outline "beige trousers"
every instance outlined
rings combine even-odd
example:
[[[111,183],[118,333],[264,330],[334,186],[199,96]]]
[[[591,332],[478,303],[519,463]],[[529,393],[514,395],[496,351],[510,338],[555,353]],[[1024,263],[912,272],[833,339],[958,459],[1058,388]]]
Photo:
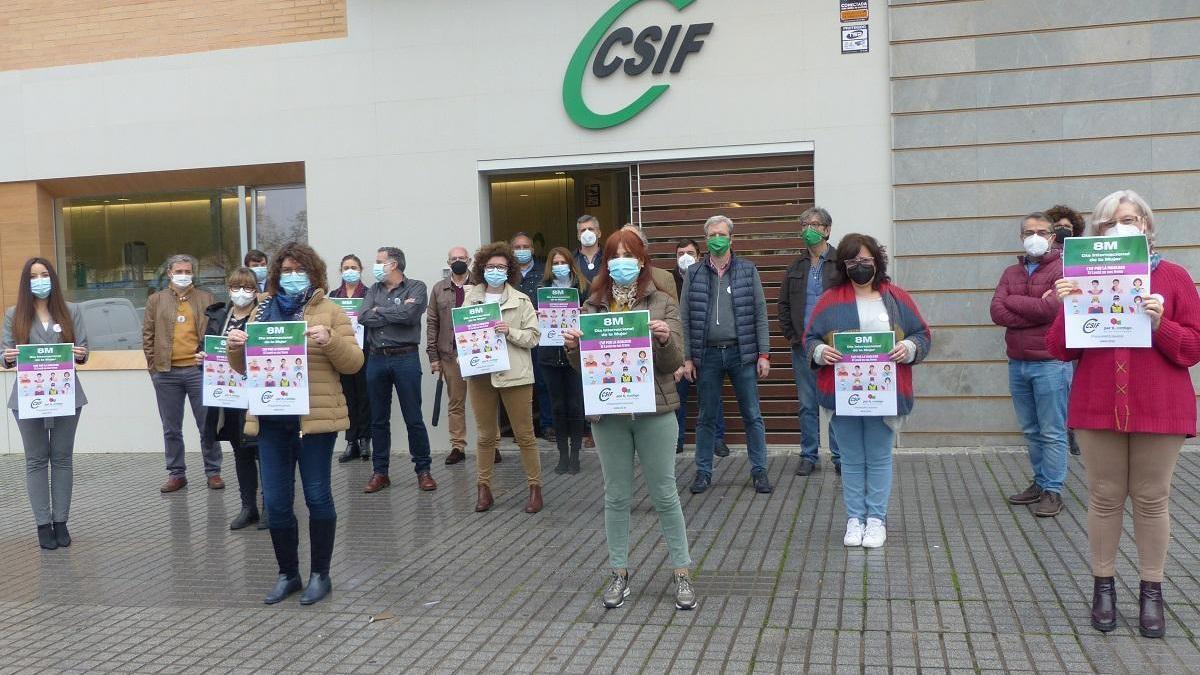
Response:
[[[440,363],[448,394],[447,419],[449,436],[452,449],[457,449],[465,451],[467,443],[466,430],[466,408],[467,382],[462,378],[459,364],[456,358],[441,358]]]
[[[1168,506],[1173,472],[1184,440],[1183,436],[1155,434],[1132,434],[1109,431],[1076,429],[1076,437],[1081,448],[1089,486],[1088,531],[1094,577],[1111,577],[1115,575],[1116,557],[1123,528],[1124,509],[1127,497],[1132,500],[1134,538],[1138,553],[1141,581],[1161,582],[1170,534],[1170,526]]]
[[[498,418],[498,405],[502,402],[507,413],[517,443],[521,450],[521,457],[529,486],[540,486],[540,460],[532,416],[533,384],[498,389],[492,386],[490,375],[472,376],[468,381],[468,390],[477,428],[478,444],[477,454],[478,484],[491,486],[491,481],[495,454],[500,438]]]

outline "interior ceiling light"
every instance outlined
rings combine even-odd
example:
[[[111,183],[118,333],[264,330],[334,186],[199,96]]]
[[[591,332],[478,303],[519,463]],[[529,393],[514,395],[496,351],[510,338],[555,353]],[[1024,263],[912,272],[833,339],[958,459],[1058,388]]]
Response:
[[[562,171],[557,171],[556,170],[555,175],[565,175],[566,172]]]
[[[728,204],[730,207],[739,208],[741,207],[741,204],[736,202],[732,202]]]

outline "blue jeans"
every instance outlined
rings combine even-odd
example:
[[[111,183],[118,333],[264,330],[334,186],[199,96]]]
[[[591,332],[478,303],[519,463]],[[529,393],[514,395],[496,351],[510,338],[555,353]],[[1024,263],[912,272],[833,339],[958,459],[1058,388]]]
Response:
[[[721,389],[726,374],[730,378],[744,423],[749,457],[753,473],[766,468],[765,428],[759,405],[756,363],[742,363],[737,345],[726,348],[710,346],[706,348],[698,369],[699,417],[696,434],[696,453],[695,462],[697,471],[711,476],[717,424],[717,420],[721,417]]]
[[[388,475],[390,462],[391,430],[390,422],[392,389],[396,392],[407,429],[409,450],[417,474],[430,471],[431,459],[430,441],[422,416],[421,385],[422,371],[418,352],[414,351],[406,354],[390,355],[374,352],[367,361],[367,384],[371,407],[372,457],[374,474]]]
[[[843,498],[848,517],[863,521],[867,518],[877,518],[885,521],[893,477],[893,451],[895,431],[886,424],[883,417],[858,417],[833,415],[830,426],[839,440],[841,451]]]
[[[682,377],[677,384],[677,393],[680,400],[680,405],[676,412],[676,416],[678,427],[678,437],[677,444],[680,445],[684,444],[686,421],[686,411],[692,382]],[[717,419],[715,433],[715,443],[723,442],[725,437],[725,422],[723,409]]]
[[[298,527],[293,508],[296,469],[298,464],[304,497],[311,521],[336,521],[336,513],[331,486],[331,461],[337,433],[306,434],[300,435],[300,418],[296,416],[259,416],[258,446],[262,490],[269,523],[273,529],[294,529]]]
[[[1067,405],[1072,368],[1071,364],[1055,360],[1041,361],[1009,360],[1009,384],[1017,418],[1026,439],[1035,482],[1041,489],[1061,494],[1067,473],[1068,444],[1066,427]]]
[[[820,408],[817,391],[817,371],[813,369],[806,356],[803,345],[793,345],[791,349],[793,370],[798,392],[799,416],[801,435],[801,458],[810,460],[819,467],[820,461],[819,451],[820,441]],[[841,466],[840,451],[836,436],[833,432],[833,427],[830,423],[829,432],[829,442],[832,460],[835,466]]]
[[[547,376],[538,358],[538,347],[534,347],[531,351],[533,363],[535,382],[534,392],[538,405],[538,425],[536,431],[553,428],[553,405],[547,381]]]

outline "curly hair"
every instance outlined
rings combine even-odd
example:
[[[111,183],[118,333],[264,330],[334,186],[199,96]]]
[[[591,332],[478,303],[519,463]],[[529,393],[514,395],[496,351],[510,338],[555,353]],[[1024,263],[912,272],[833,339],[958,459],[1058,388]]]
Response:
[[[327,270],[324,260],[307,244],[296,242],[291,242],[283,246],[276,255],[269,268],[266,289],[271,296],[278,295],[282,292],[279,284],[282,262],[286,259],[292,259],[302,267],[307,274],[312,288],[317,288],[328,293]]]
[[[499,256],[505,258],[508,269],[508,276],[507,283],[512,286],[519,287],[521,280],[521,274],[520,267],[515,258],[512,248],[507,242],[497,241],[482,246],[474,255],[470,279],[473,284],[486,284],[484,277],[484,269],[490,258]]]
[[[836,250],[836,265],[832,283],[835,287],[851,282],[846,269],[846,261],[851,260],[857,257],[861,248],[866,247],[874,261],[876,272],[871,285],[874,290],[878,290],[884,282],[890,281],[887,272],[887,256],[886,249],[873,236],[857,233],[851,233],[842,237]]]
[[[1076,210],[1064,205],[1055,205],[1044,212],[1046,216],[1052,224],[1056,224],[1063,219],[1067,219],[1071,224],[1072,232],[1072,236],[1082,236],[1085,226],[1085,222],[1082,216]]]

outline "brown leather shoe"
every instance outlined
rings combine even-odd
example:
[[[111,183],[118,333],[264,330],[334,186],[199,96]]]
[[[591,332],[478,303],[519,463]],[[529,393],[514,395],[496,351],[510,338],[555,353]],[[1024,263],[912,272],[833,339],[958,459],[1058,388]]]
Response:
[[[583,448],[594,449],[595,447],[595,443],[592,436],[589,435],[584,437],[583,444]]]
[[[1035,483],[1031,483],[1026,489],[1021,492],[1008,496],[1007,500],[1010,504],[1017,505],[1028,505],[1038,503],[1042,497],[1042,489]]]
[[[447,465],[453,465],[464,461],[466,457],[462,449],[458,448],[453,448],[446,458],[444,463]]]
[[[494,502],[489,486],[483,484],[479,484],[477,502],[475,506],[475,512],[484,512],[489,510],[492,506]]]
[[[1053,517],[1058,515],[1063,507],[1062,497],[1056,492],[1046,490],[1042,492],[1040,501],[1034,510],[1035,516],[1040,517]]]
[[[185,487],[188,483],[186,477],[168,477],[168,479],[164,482],[160,488],[160,493],[169,493],[177,491]]]
[[[209,489],[216,490],[221,490],[225,488],[225,484],[220,475],[215,475],[207,477],[207,485]]]
[[[529,487],[529,497],[526,505],[524,509],[526,513],[532,514],[540,512],[543,507],[542,491],[540,485],[534,485]]]
[[[387,475],[377,474],[373,474],[371,478],[366,485],[363,490],[364,493],[374,493],[391,486],[390,479]]]
[[[423,472],[417,475],[417,480],[420,491],[433,491],[437,489],[437,484],[429,472]]]
[[[497,447],[495,451],[494,456],[494,463],[500,463],[502,462],[502,458],[500,452]]]

